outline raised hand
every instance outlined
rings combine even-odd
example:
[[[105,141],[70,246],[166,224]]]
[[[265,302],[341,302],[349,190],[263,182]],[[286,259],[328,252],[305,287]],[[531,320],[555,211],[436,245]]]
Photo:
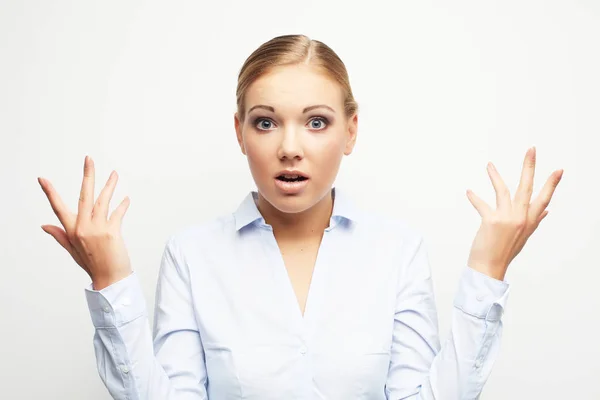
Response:
[[[522,249],[525,243],[548,213],[546,209],[561,178],[564,170],[556,170],[549,177],[536,199],[530,203],[533,189],[533,184],[536,160],[536,150],[533,146],[527,151],[524,162],[520,182],[515,196],[512,202],[509,190],[492,163],[488,163],[487,170],[496,193],[496,209],[493,209],[471,191],[467,189],[467,197],[482,218],[482,223],[473,242],[468,262],[469,266],[496,279],[503,280],[509,264]]]
[[[95,170],[93,159],[86,156],[84,164],[84,174],[81,188],[77,215],[69,211],[49,181],[38,177],[39,184],[46,195],[53,210],[63,227],[51,225],[42,225],[42,229],[56,240],[88,274],[92,280],[94,289],[99,290],[129,275],[132,271],[129,258],[120,232],[122,220],[130,202],[127,196],[108,218],[108,212],[109,206],[118,178],[117,172],[113,171],[95,203],[94,198]]]

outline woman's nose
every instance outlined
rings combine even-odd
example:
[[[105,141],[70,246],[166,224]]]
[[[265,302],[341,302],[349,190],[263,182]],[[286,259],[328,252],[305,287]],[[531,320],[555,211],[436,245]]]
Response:
[[[278,151],[278,157],[281,159],[286,158],[290,159],[299,158],[303,158],[302,137],[302,133],[294,127],[290,127],[283,130],[283,135],[282,135]]]

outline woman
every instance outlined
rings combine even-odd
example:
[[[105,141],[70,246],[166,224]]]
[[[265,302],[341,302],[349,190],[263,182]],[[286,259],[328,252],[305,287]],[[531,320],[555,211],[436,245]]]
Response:
[[[497,357],[502,329],[501,318],[509,287],[503,280],[508,266],[546,214],[545,210],[563,173],[555,170],[536,199],[530,203],[535,168],[535,148],[530,149],[525,156],[521,180],[514,199],[491,163],[487,168],[498,199],[495,210],[468,190],[467,197],[482,217],[454,302],[451,334],[441,347],[430,272],[423,237],[400,221],[360,211],[340,189],[332,187],[343,155],[351,154],[357,137],[357,109],[344,64],[328,46],[301,35],[276,37],[259,47],[245,62],[239,75],[234,122],[238,143],[247,160],[258,191],[249,193],[234,213],[186,229],[170,237],[164,251],[157,285],[154,326],[151,334],[144,298],[120,234],[120,226],[129,203],[128,197],[108,217],[108,206],[118,178],[114,171],[94,204],[94,163],[87,156],[77,215],[69,212],[47,180],[39,181],[63,227],[42,225],[92,278],[85,292],[96,331],[94,341],[98,370],[112,397],[122,399],[477,399]]]

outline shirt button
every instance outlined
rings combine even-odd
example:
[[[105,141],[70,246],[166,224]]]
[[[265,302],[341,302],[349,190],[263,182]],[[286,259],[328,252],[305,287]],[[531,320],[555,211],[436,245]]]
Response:
[[[479,301],[483,301],[485,299],[486,295],[482,293],[478,293],[480,294],[477,294],[476,299]]]
[[[129,372],[129,368],[125,365],[122,365],[120,368],[123,373],[127,374]]]
[[[110,310],[109,306],[105,305],[103,308],[104,312],[109,313],[110,311]]]
[[[307,347],[303,345],[304,346],[301,346],[299,350],[300,352],[300,354],[305,355],[307,352]]]
[[[478,369],[480,369],[482,365],[481,361],[482,360],[478,359],[475,364],[475,367]]]

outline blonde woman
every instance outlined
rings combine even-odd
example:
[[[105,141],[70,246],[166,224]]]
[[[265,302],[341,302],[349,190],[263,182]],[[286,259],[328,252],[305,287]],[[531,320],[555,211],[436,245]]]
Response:
[[[108,216],[108,208],[118,177],[114,171],[94,202],[94,162],[87,156],[77,215],[68,211],[48,180],[38,179],[63,227],[42,225],[92,278],[85,292],[95,330],[94,344],[99,374],[114,399],[220,400],[225,399],[474,399],[479,396],[498,354],[502,328],[501,317],[509,290],[504,278],[508,266],[547,213],[546,208],[562,175],[562,169],[552,173],[538,197],[531,201],[535,162],[535,147],[526,152],[520,184],[513,198],[491,163],[487,169],[496,193],[496,207],[489,206],[469,190],[466,195],[483,219],[460,279],[452,313],[452,326],[446,342],[440,345],[431,275],[422,236],[403,222],[360,210],[333,184],[343,156],[351,154],[357,137],[357,108],[343,61],[327,46],[300,34],[277,37],[261,45],[245,62],[239,74],[234,125],[240,149],[247,159],[257,190],[250,192],[233,213],[170,235],[162,257],[157,285],[153,332],[149,326],[146,302],[119,232],[129,202],[128,197]]]

